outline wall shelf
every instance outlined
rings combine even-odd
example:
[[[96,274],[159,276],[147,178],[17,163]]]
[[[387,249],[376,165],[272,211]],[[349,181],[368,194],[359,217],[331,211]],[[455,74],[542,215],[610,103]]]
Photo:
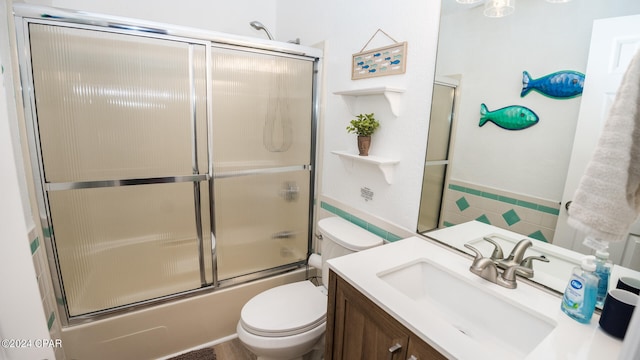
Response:
[[[399,163],[399,160],[370,155],[368,156],[360,156],[357,154],[353,154],[346,151],[332,151],[330,152],[340,157],[341,159],[351,161],[351,162],[355,161],[370,164],[377,166],[384,176],[385,180],[388,184],[393,184],[393,177],[395,170],[395,165]]]
[[[358,97],[376,95],[383,95],[388,103],[392,113],[396,116],[398,116],[400,111],[400,102],[402,93],[404,93],[405,89],[386,87],[376,87],[334,92],[334,94],[342,96],[350,111],[354,115],[360,114],[356,109]]]

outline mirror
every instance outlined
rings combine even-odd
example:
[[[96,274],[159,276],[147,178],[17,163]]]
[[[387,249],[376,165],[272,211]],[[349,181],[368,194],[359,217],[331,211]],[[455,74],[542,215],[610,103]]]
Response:
[[[569,70],[585,74],[594,20],[640,13],[640,3],[636,0],[607,0],[573,1],[561,4],[554,4],[539,0],[518,0],[514,13],[504,18],[488,18],[483,15],[484,4],[462,5],[453,0],[442,0],[442,6],[436,72],[437,85],[454,89],[453,105],[434,97],[431,111],[453,111],[453,116],[444,120],[453,122],[448,158],[444,160],[447,176],[439,180],[443,184],[435,186],[433,176],[425,176],[424,189],[443,188],[443,203],[437,224],[442,228],[475,220],[539,240],[547,246],[553,242],[561,212],[565,211],[562,200],[582,96],[558,99],[533,91],[521,97],[523,72],[527,71],[534,80],[558,71]],[[492,122],[480,123],[481,104],[485,104],[487,112],[511,106],[521,106],[531,110],[539,117],[536,124],[521,130],[507,130]],[[420,215],[421,219],[438,217],[428,213],[428,199],[434,191],[423,191]],[[418,232],[422,233],[434,227],[419,220]]]

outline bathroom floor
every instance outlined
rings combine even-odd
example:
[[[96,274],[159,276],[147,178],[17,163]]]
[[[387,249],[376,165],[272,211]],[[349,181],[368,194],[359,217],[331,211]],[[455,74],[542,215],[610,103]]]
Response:
[[[234,339],[229,341],[219,344],[213,347],[216,355],[216,360],[256,360],[256,356],[243,346],[239,339]]]
[[[167,360],[256,360],[257,357],[247,349],[244,346],[238,339],[235,339],[216,345],[210,348],[205,348],[193,351],[173,357]]]

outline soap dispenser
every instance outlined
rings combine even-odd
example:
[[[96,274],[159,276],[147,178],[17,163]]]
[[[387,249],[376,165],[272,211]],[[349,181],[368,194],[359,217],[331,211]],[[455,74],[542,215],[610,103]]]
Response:
[[[564,293],[561,306],[562,311],[575,320],[581,323],[589,323],[595,309],[598,283],[599,279],[595,274],[596,266],[595,258],[592,254],[583,258],[580,267],[575,267],[570,278]]]
[[[606,298],[608,292],[609,282],[612,267],[612,263],[609,259],[609,253],[605,250],[598,250],[595,255],[596,259],[596,268],[595,273],[599,278],[598,289],[596,299],[596,306],[603,307],[605,298]]]

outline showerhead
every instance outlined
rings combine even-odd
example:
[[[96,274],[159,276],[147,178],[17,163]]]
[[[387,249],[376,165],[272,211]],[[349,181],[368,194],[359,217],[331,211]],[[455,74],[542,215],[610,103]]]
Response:
[[[259,30],[264,30],[270,40],[272,40],[274,39],[270,32],[268,30],[261,22],[257,21],[253,21],[249,23],[254,29]]]

